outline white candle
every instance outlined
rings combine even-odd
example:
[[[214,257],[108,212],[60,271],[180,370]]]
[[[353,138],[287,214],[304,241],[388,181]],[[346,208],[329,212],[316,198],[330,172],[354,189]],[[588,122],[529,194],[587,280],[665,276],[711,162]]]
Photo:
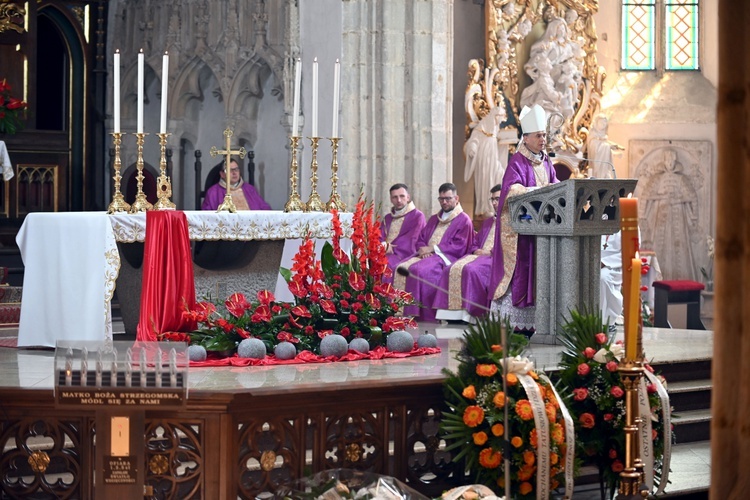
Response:
[[[113,64],[114,68],[113,81],[114,86],[113,93],[114,125],[114,133],[120,133],[120,56],[119,49],[115,51]]]
[[[144,58],[143,49],[141,49],[138,55],[137,64],[137,133],[143,133],[143,115],[144,93]]]
[[[335,63],[334,72],[333,106],[332,132],[331,138],[338,138],[338,123],[339,101],[340,72],[340,63],[338,58]]]
[[[298,57],[295,63],[295,69],[294,92],[293,115],[292,136],[299,136],[299,115],[300,99],[301,77],[301,61]]]
[[[318,130],[317,126],[318,116],[318,64],[317,57],[315,57],[313,63],[312,90],[312,137],[318,137]]]
[[[166,51],[163,56],[162,73],[161,105],[160,126],[160,134],[166,134],[167,112],[168,77],[169,59],[168,53]]]

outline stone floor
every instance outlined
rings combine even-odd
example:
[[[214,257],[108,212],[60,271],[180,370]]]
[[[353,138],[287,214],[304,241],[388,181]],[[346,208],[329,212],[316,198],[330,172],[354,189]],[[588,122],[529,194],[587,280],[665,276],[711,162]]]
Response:
[[[190,390],[216,390],[246,388],[290,388],[290,384],[301,386],[309,384],[336,383],[367,379],[392,380],[395,384],[400,379],[418,377],[440,377],[443,368],[456,369],[454,354],[460,342],[464,326],[460,325],[420,324],[420,333],[426,330],[437,335],[443,351],[440,355],[373,361],[246,368],[190,368],[188,379]],[[653,362],[711,359],[713,347],[713,333],[708,331],[657,329],[646,328],[643,340],[644,350]],[[53,350],[0,348],[0,386],[45,389],[53,389]],[[705,491],[710,481],[710,445],[707,441],[676,445],[673,450],[670,484],[667,488],[667,496]],[[550,369],[557,365],[561,348],[557,346],[532,344],[528,353],[539,369]],[[576,499],[600,499],[598,490],[576,492]],[[121,324],[115,324],[115,340],[128,340],[123,331]],[[12,328],[0,332],[0,336],[12,336],[18,334]],[[623,335],[621,328],[617,336]]]

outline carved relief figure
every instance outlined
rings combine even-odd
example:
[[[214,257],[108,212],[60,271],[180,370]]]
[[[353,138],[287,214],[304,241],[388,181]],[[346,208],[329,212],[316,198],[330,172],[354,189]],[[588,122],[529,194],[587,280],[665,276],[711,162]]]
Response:
[[[642,192],[644,207],[643,217],[648,224],[642,224],[644,241],[642,246],[653,248],[659,256],[668,256],[668,258],[660,258],[660,265],[665,279],[687,279],[694,280],[698,279],[692,248],[692,240],[695,235],[701,234],[698,222],[698,199],[696,191],[682,164],[678,159],[676,151],[672,149],[666,149],[663,154],[663,159],[656,167],[656,172],[648,181]]]

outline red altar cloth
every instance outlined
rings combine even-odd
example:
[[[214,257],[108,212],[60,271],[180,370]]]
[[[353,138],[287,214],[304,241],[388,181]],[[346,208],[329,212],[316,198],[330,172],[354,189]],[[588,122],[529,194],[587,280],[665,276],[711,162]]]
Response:
[[[281,365],[311,363],[323,363],[341,361],[375,360],[393,358],[400,358],[441,353],[440,347],[429,348],[415,348],[408,352],[395,352],[389,351],[382,345],[364,354],[350,349],[344,356],[338,357],[333,356],[323,357],[308,351],[301,352],[295,358],[287,360],[279,360],[272,356],[267,356],[261,359],[247,358],[239,358],[236,354],[230,357],[220,358],[210,354],[207,360],[199,362],[190,361],[190,367],[227,367],[232,366],[236,367],[253,366]]]
[[[161,211],[155,210],[146,212],[146,230],[143,269],[143,278],[138,327],[136,341],[157,341],[157,334],[168,331],[188,332],[197,328],[195,322],[183,318],[182,312],[188,308],[193,309],[196,304],[193,266],[187,220],[183,211]]]

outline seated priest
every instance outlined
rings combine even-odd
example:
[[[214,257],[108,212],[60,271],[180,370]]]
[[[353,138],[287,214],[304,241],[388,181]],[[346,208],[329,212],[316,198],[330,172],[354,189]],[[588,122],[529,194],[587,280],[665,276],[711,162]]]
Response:
[[[468,255],[463,256],[443,271],[440,281],[440,288],[448,291],[448,294],[438,290],[433,306],[437,311],[436,319],[441,320],[462,320],[470,323],[472,318],[486,315],[489,310],[489,281],[492,263],[492,252],[495,242],[495,232],[496,222],[494,216],[484,220],[478,235],[474,239]],[[496,184],[490,191],[490,202],[496,214],[500,198],[501,184]]]
[[[233,202],[237,210],[271,210],[271,206],[261,197],[252,185],[243,181],[239,165],[235,158],[230,161],[230,193]],[[223,201],[227,192],[226,179],[226,173],[223,167],[220,172],[220,178],[219,182],[208,189],[202,205],[202,210],[217,210]]]
[[[388,264],[394,275],[396,266],[402,261],[416,253],[417,249],[417,241],[421,231],[425,225],[425,218],[423,213],[414,206],[406,184],[399,183],[393,185],[390,189],[390,199],[392,207],[389,213],[385,215],[383,224],[381,226],[381,240],[385,244]],[[392,281],[392,276],[382,281]]]
[[[601,240],[602,245],[601,254],[600,287],[600,304],[602,315],[602,321],[606,322],[612,330],[616,324],[623,324],[622,312],[623,308],[622,281],[622,266],[621,231],[611,235],[602,235]]]
[[[435,311],[432,307],[440,278],[444,269],[467,253],[472,244],[474,232],[471,219],[462,209],[455,184],[445,183],[439,187],[439,202],[442,208],[437,214],[432,215],[423,229],[417,242],[417,253],[402,262],[397,267],[407,269],[408,278],[398,273],[394,278],[394,286],[412,294],[419,306],[407,306],[403,314],[418,317],[424,321],[435,321]]]
[[[498,311],[501,316],[508,317],[512,326],[518,331],[530,336],[535,330],[534,324],[535,310],[535,278],[536,240],[534,235],[519,235],[511,227],[509,210],[507,200],[511,197],[558,182],[553,164],[545,150],[547,139],[547,118],[545,110],[536,103],[530,108],[525,105],[519,114],[523,136],[517,151],[511,158],[504,174],[499,204],[490,286],[493,312]],[[538,265],[550,265],[547,263],[538,263]]]

